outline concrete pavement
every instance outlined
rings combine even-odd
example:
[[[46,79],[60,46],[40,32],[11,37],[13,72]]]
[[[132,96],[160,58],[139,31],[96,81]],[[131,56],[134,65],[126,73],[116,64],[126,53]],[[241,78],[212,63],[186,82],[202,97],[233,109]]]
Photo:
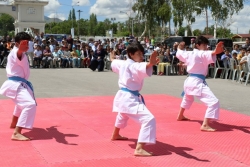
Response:
[[[105,70],[104,72],[92,72],[90,69],[82,68],[60,69],[31,69],[31,73],[30,80],[35,88],[35,92],[36,98],[70,97],[83,96],[94,96],[115,95],[118,89],[118,75],[110,71]],[[249,98],[250,92],[250,86],[244,86],[244,84],[237,83],[230,80],[220,79],[206,79],[209,86],[214,93],[220,100],[221,108],[245,114],[250,115],[250,102]],[[183,89],[183,83],[187,76],[158,76],[154,75],[150,78],[145,79],[144,86],[141,92],[143,94],[166,94],[177,97],[181,98],[180,95]],[[0,69],[0,85],[7,79],[5,69]],[[0,99],[6,99],[5,97],[0,95]]]

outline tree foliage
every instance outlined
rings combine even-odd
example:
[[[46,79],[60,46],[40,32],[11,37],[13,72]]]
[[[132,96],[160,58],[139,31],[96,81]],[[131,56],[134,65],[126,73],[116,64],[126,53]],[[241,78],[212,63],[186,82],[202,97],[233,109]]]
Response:
[[[68,18],[68,20],[71,20],[72,18],[72,14],[71,10],[70,10]]]
[[[0,17],[0,35],[8,35],[8,33],[15,30],[15,28],[13,24],[14,22],[14,18],[7,14],[1,14]]]
[[[170,25],[171,20],[173,20],[175,28],[178,31],[176,35],[185,35],[185,31],[187,31],[189,35],[197,35],[208,34],[213,35],[214,31],[214,26],[208,27],[207,32],[202,30],[196,30],[192,31],[191,26],[195,21],[197,15],[203,15],[205,11],[209,11],[214,19],[218,22],[217,37],[229,37],[232,32],[228,29],[229,25],[226,21],[234,14],[239,12],[244,7],[244,0],[137,0],[132,9],[136,14],[135,18],[130,18],[123,23],[119,23],[113,22],[109,19],[105,19],[104,21],[97,21],[97,17],[94,13],[90,15],[89,19],[81,19],[76,22],[76,17],[75,10],[72,8],[69,13],[68,20],[56,23],[47,23],[45,26],[45,33],[56,33],[71,34],[70,30],[72,27],[79,30],[80,35],[102,36],[106,35],[106,32],[113,29],[115,35],[123,34],[127,36],[131,33],[133,23],[134,36],[153,36],[151,35],[159,36],[168,34],[171,35],[171,29],[175,29]],[[5,35],[14,30],[14,19],[10,16],[6,14],[2,14],[0,17],[0,35]],[[166,28],[168,23],[168,33]]]
[[[96,29],[97,23],[98,25],[96,15],[92,13],[90,16],[89,25],[89,35],[94,36],[98,35],[97,34]]]
[[[134,5],[132,9],[137,12],[139,16],[144,16],[147,20],[148,27],[151,32],[153,28],[154,30],[155,21],[160,22],[166,22],[167,18],[173,18],[174,25],[178,27],[182,27],[185,19],[188,26],[195,22],[196,15],[200,15],[204,13],[204,11],[210,10],[213,18],[219,22],[224,20],[236,13],[238,13],[244,6],[244,0],[153,0],[138,0]]]
[[[76,18],[75,9],[73,7],[72,14],[72,19],[75,20],[76,20]]]

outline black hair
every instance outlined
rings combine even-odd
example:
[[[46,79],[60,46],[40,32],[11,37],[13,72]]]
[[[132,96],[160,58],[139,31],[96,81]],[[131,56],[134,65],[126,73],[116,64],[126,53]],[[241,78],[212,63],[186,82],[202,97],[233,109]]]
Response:
[[[28,33],[24,32],[20,32],[16,34],[15,38],[15,42],[20,43],[21,40],[30,40],[31,38],[31,37]]]
[[[198,36],[195,40],[195,45],[198,44],[198,45],[205,44],[209,44],[209,42],[207,38],[203,36]]]
[[[142,45],[136,42],[134,42],[130,43],[127,47],[127,54],[130,59],[131,59],[130,53],[131,54],[133,55],[135,52],[140,51],[144,54],[144,49]]]
[[[246,50],[248,48],[244,47],[241,47],[240,51],[241,50]]]

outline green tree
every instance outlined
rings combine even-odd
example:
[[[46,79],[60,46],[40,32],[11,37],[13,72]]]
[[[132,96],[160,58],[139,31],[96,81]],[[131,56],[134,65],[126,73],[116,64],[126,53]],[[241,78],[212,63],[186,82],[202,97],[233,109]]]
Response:
[[[138,13],[138,19],[146,19],[145,29],[148,28],[151,32],[157,26],[163,22],[165,22],[167,17],[172,16],[174,23],[175,27],[179,27],[183,26],[183,21],[186,20],[188,25],[191,29],[191,25],[195,22],[195,16],[203,14],[205,10],[205,14],[209,10],[210,10],[214,19],[219,22],[223,21],[234,14],[239,12],[243,7],[244,0],[222,0],[224,1],[218,0],[156,0],[158,1],[152,0],[137,0],[132,9]],[[206,17],[207,27],[208,29],[208,17]],[[165,14],[166,18],[165,18],[162,11],[169,14]]]
[[[199,29],[195,29],[193,32],[194,36],[198,36],[202,35],[202,31]]]
[[[157,12],[161,5],[163,5],[163,0],[162,0],[158,3],[157,4],[155,0],[139,0],[133,5],[132,9],[138,13],[137,19],[140,20],[144,20],[145,26],[143,34],[140,36],[144,36],[147,30],[150,29],[148,30],[152,31],[154,26],[157,25],[159,25],[160,21],[160,19],[157,15]],[[161,2],[162,4],[159,3]]]
[[[88,34],[89,25],[89,21],[86,19],[87,20],[83,19],[79,19],[81,20],[78,20],[79,24],[80,28],[79,26],[80,30],[79,28],[80,34],[81,35],[87,36]]]
[[[72,18],[75,22],[76,19],[75,10],[73,7],[72,14]]]
[[[218,22],[224,21],[225,20],[230,17],[234,14],[239,12],[244,7],[243,2],[244,4],[244,0],[222,0],[224,1],[216,0],[207,0],[209,1],[201,0],[194,0],[197,1],[196,10],[196,11],[198,15],[202,14],[202,12],[205,12],[206,18],[206,24],[207,30],[208,28],[208,18],[207,11],[210,10],[213,18]],[[208,34],[208,30],[206,31]]]
[[[70,10],[68,18],[68,20],[72,20],[72,14],[71,10]]]
[[[14,22],[14,18],[7,14],[1,14],[0,17],[0,27],[1,27],[0,31],[0,35],[7,35],[10,33],[8,32],[15,31],[15,28],[13,24]]]
[[[180,36],[184,36],[185,34],[185,32],[186,28],[184,27],[179,27],[178,32],[179,37]]]
[[[214,25],[213,25],[209,27],[205,27],[203,32],[202,33],[202,34],[213,35],[214,33]]]
[[[165,26],[169,21],[170,23],[171,15],[171,8],[167,2],[163,2],[165,3],[158,9],[157,14],[159,17],[161,21],[161,32],[164,32],[165,34]]]
[[[96,35],[99,36],[106,36],[106,30],[104,24],[106,23],[102,22],[99,22],[95,28]]]
[[[89,35],[94,36],[96,35],[95,27],[96,27],[98,23],[97,24],[97,19],[95,14],[92,13],[90,16],[89,23]]]

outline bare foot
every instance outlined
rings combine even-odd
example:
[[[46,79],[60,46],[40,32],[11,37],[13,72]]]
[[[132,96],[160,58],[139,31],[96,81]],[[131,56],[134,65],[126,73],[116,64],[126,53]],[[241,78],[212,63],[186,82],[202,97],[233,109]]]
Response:
[[[15,133],[17,134],[13,134],[11,138],[11,140],[22,141],[30,141],[30,138],[27,137],[19,133]]]
[[[190,119],[184,116],[178,116],[177,119],[177,121],[189,121]]]
[[[151,152],[147,152],[146,150],[142,149],[137,150],[137,148],[134,153],[134,156],[153,156],[153,153]]]
[[[200,129],[202,131],[212,132],[216,131],[216,129],[209,127],[211,126],[206,125],[202,125]]]
[[[120,135],[116,136],[112,136],[111,140],[128,140],[128,138]]]

